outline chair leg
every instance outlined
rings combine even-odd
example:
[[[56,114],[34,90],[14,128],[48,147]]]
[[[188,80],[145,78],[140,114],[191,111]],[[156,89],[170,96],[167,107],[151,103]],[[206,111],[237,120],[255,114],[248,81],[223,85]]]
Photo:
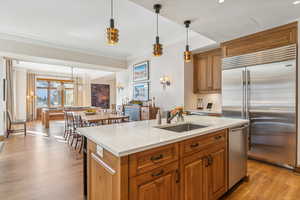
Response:
[[[11,123],[9,123],[9,126],[7,130],[7,138],[8,138],[10,133],[12,129],[11,130],[11,126],[12,128]]]
[[[81,152],[83,147],[83,143],[84,139],[82,135],[81,139],[81,143],[79,151],[80,154]]]
[[[77,149],[78,141],[79,140],[77,135],[76,137],[75,150]]]
[[[27,126],[25,122],[24,127],[24,134],[26,137],[27,131]]]
[[[75,139],[74,136],[72,137],[71,146],[73,146],[74,140]]]
[[[67,143],[70,144],[70,141],[72,136],[71,132],[70,132],[67,139]]]

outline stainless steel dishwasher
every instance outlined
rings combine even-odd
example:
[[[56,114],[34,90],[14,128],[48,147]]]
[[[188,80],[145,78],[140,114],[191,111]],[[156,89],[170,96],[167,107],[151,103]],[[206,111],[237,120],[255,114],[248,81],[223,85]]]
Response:
[[[243,178],[247,177],[247,162],[248,140],[248,125],[244,125],[242,126],[236,127],[229,129],[229,189],[230,189]]]

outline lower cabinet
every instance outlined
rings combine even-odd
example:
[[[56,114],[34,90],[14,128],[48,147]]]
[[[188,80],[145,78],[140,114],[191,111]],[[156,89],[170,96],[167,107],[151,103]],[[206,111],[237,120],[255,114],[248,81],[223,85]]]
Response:
[[[130,179],[130,200],[178,200],[179,181],[179,177],[178,164],[179,163],[175,162],[164,167],[147,172],[144,174],[134,177]]]
[[[222,145],[217,146],[212,148],[207,151],[199,152],[190,156],[183,158],[181,162],[181,174],[182,178],[181,185],[181,200],[215,200],[222,196],[227,190],[227,161],[226,146]]]
[[[89,171],[92,175],[90,176],[89,191],[89,200],[113,200],[112,191],[113,185],[113,178],[114,174],[102,165],[99,162],[97,157],[92,154],[90,161]]]
[[[181,169],[181,200],[206,200],[208,199],[208,195],[207,170],[208,160],[206,155],[202,153],[198,153],[198,154],[187,157],[182,160]]]
[[[228,166],[227,143],[227,130],[223,130],[217,132],[197,137],[180,142],[171,144],[122,157],[117,157],[105,150],[101,153],[97,153],[97,145],[90,141],[88,143],[88,200],[216,200],[226,193],[228,186]]]
[[[209,155],[209,171],[208,175],[209,185],[209,199],[217,199],[223,195],[227,190],[228,186],[227,185],[228,176],[227,163],[227,154],[226,152],[227,150],[225,146],[221,146],[212,149]]]

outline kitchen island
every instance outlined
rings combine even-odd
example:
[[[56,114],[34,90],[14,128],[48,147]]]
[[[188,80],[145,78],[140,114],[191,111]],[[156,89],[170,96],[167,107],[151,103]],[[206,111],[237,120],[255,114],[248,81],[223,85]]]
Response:
[[[178,199],[187,200],[217,199],[225,193],[228,189],[228,129],[249,123],[248,120],[202,116],[187,116],[184,123],[167,125],[167,124],[157,125],[155,120],[133,122],[121,124],[115,124],[97,127],[92,127],[79,129],[80,133],[87,138],[87,186],[88,200],[174,200]],[[183,131],[182,126],[190,130],[189,123],[191,127],[196,126],[194,130]],[[177,125],[180,125],[180,130],[173,127]],[[172,131],[168,130],[170,126]]]

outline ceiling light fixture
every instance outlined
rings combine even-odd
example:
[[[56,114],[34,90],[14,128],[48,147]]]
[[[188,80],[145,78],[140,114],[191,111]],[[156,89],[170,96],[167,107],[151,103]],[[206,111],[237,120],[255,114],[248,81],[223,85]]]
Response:
[[[190,50],[189,49],[189,27],[191,22],[190,20],[186,20],[184,23],[186,28],[186,47],[184,53],[184,58],[185,62],[190,62],[191,60],[191,56],[192,54]]]
[[[300,1],[294,1],[293,4],[295,5],[300,4]]]
[[[107,36],[108,44],[112,45],[116,45],[114,44],[118,43],[119,39],[119,30],[115,28],[114,24],[113,11],[113,0],[111,0],[111,13],[110,26],[111,27],[107,28]]]
[[[218,4],[219,3],[221,4],[225,2],[225,0],[218,0]]]
[[[153,46],[153,55],[156,56],[160,56],[164,53],[163,52],[162,44],[159,43],[158,26],[158,16],[160,12],[160,10],[162,6],[160,4],[156,4],[155,3],[154,8],[156,15],[156,33],[155,44]]]

